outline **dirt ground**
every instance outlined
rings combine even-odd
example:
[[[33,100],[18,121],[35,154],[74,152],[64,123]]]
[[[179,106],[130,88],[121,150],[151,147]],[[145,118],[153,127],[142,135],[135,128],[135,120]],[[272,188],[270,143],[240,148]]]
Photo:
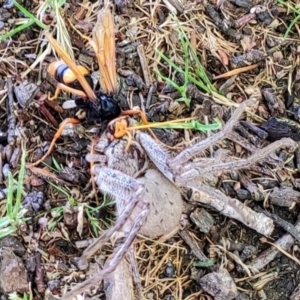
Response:
[[[132,271],[116,279],[110,275],[87,286],[81,299],[136,299],[171,300],[222,299],[273,300],[300,299],[299,282],[299,229],[297,223],[300,197],[299,164],[299,142],[300,45],[298,20],[300,15],[299,3],[290,1],[223,0],[213,1],[129,1],[118,0],[109,6],[113,16],[118,90],[112,96],[123,111],[139,107],[146,115],[149,122],[163,122],[192,117],[205,124],[222,124],[222,129],[201,132],[195,129],[153,128],[154,134],[172,158],[192,145],[221,131],[246,99],[257,99],[243,113],[232,130],[191,160],[208,167],[219,159],[224,163],[256,157],[255,164],[213,171],[201,180],[218,192],[209,195],[227,203],[229,198],[238,200],[232,206],[236,211],[227,214],[215,204],[205,203],[197,198],[197,191],[189,185],[180,185],[181,202],[175,207],[160,204],[158,211],[163,211],[163,219],[169,219],[171,226],[155,236],[141,231],[131,247],[126,247],[126,264],[136,262],[136,283],[127,283]],[[76,95],[62,92],[56,102],[48,99],[54,94],[57,82],[47,71],[49,64],[58,59],[45,35],[48,30],[76,64],[85,66],[94,79],[94,92],[99,90],[99,68],[93,48],[81,34],[90,37],[103,4],[96,1],[34,2],[24,0],[17,5],[11,2],[0,1],[0,151],[0,299],[58,299],[71,289],[91,278],[107,267],[108,258],[125,240],[124,236],[111,238],[89,261],[88,269],[80,270],[77,260],[93,238],[97,238],[107,229],[112,227],[126,205],[116,211],[113,198],[100,192],[101,180],[91,176],[91,166],[100,161],[109,162],[105,155],[93,152],[94,147],[103,135],[115,155],[128,136],[122,139],[114,138],[106,121],[92,115],[100,108],[78,100]],[[140,148],[141,144],[133,133],[133,145],[128,153],[123,151],[115,169],[121,172],[126,164],[136,165],[137,171],[147,160],[149,166],[136,177],[140,177],[155,164]],[[43,157],[62,121],[75,116],[81,124],[69,124],[57,141],[50,155],[34,167],[29,165]],[[161,197],[151,192],[165,193],[171,179],[150,179],[149,192],[154,199]],[[259,150],[283,138],[294,148],[283,146],[267,155],[259,156]],[[125,284],[132,296],[124,296],[113,283],[120,284],[126,276]],[[148,226],[151,233],[162,226],[163,220],[159,220]],[[19,207],[18,214],[12,217],[9,199],[13,199],[13,207]],[[256,219],[262,213],[270,226]],[[82,107],[86,117],[80,120],[78,112]],[[244,225],[236,215],[240,213],[244,219]],[[176,189],[168,199],[175,199]],[[17,199],[21,200],[22,207],[17,206]],[[140,117],[135,115],[134,120],[140,122]]]

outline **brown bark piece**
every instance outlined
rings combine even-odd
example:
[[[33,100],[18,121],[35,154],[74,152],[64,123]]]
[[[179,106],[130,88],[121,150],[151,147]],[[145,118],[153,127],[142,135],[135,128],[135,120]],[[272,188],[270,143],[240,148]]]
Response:
[[[39,89],[37,85],[33,83],[28,83],[30,82],[25,81],[14,87],[14,91],[18,102],[22,108],[25,108],[28,104],[35,96],[38,93]]]
[[[222,268],[216,272],[213,272],[206,275],[201,278],[198,282],[200,284],[204,291],[205,291],[214,297],[215,300],[227,300],[234,299],[237,295],[237,288],[233,280],[227,270],[223,268]]]
[[[291,187],[284,187],[278,188],[276,186],[270,195],[270,202],[271,204],[285,207],[290,207],[294,204],[292,203],[298,203],[300,200],[300,192],[299,192],[295,190]]]
[[[29,290],[28,278],[26,270],[22,261],[19,257],[15,255],[11,249],[7,248],[2,248],[0,251],[0,292],[6,294],[10,293],[15,292],[23,293]]]
[[[208,213],[205,209],[201,208],[196,208],[190,215],[190,217],[193,223],[198,227],[201,232],[208,233],[213,225],[214,224],[214,220],[211,214]]]
[[[0,249],[3,248],[8,248],[12,251],[19,256],[23,256],[26,252],[26,250],[21,242],[16,237],[12,236],[7,236],[0,239]]]
[[[187,244],[190,248],[194,256],[201,261],[206,261],[210,259],[202,252],[202,251],[199,247],[199,246],[193,239],[190,233],[186,230],[182,230],[179,234],[181,237]]]

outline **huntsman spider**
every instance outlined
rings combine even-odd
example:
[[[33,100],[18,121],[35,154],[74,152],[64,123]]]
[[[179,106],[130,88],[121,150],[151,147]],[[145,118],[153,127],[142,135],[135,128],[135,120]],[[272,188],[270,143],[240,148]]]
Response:
[[[64,295],[62,299],[68,299],[84,291],[92,285],[98,285],[102,280],[116,269],[130,249],[137,235],[146,225],[149,220],[153,220],[152,214],[156,215],[163,228],[166,212],[162,209],[158,210],[153,203],[149,204],[148,200],[144,201],[147,188],[138,178],[147,170],[146,157],[150,160],[153,166],[166,178],[170,185],[179,188],[183,187],[199,191],[200,202],[215,209],[224,215],[237,220],[261,234],[268,236],[272,233],[274,226],[273,220],[261,213],[257,213],[236,199],[230,198],[218,190],[206,184],[205,179],[205,174],[214,174],[227,171],[247,168],[251,165],[262,162],[278,148],[288,148],[291,152],[296,149],[297,143],[289,138],[284,138],[269,145],[244,159],[228,159],[224,162],[214,158],[209,158],[195,162],[194,158],[212,146],[224,139],[231,133],[248,106],[252,106],[256,100],[249,99],[237,107],[231,117],[222,130],[187,148],[177,155],[171,154],[146,132],[137,129],[132,135],[133,139],[129,151],[125,151],[128,142],[123,139],[117,139],[109,146],[108,138],[101,141],[103,148],[99,143],[98,148],[102,148],[106,158],[106,163],[95,164],[93,168],[94,178],[101,192],[112,196],[116,201],[118,216],[114,225],[102,234],[103,235],[85,250],[78,262],[79,269],[87,268],[87,260],[93,255],[117,232],[122,232],[121,238],[112,255],[106,262],[102,270],[96,275],[79,284],[71,291]],[[178,216],[174,216],[175,222],[180,222]],[[154,239],[158,236],[160,232],[154,232]],[[94,161],[98,159],[94,157],[89,158]],[[172,205],[177,205],[173,199]],[[165,202],[171,202],[167,198]]]

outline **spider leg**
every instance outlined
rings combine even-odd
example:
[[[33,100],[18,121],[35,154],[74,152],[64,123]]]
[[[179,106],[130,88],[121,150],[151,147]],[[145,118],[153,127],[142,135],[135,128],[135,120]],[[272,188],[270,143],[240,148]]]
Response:
[[[151,159],[159,170],[171,181],[180,186],[188,186],[190,180],[194,180],[208,173],[213,173],[235,169],[240,169],[248,167],[251,165],[261,161],[274,151],[280,148],[290,148],[293,152],[298,146],[296,142],[289,138],[284,138],[278,141],[274,142],[247,158],[233,161],[208,165],[197,168],[197,164],[191,163],[181,168],[187,172],[181,172],[179,177],[177,173],[178,167],[177,165],[173,171],[169,164],[170,160],[167,151],[158,144],[148,135],[142,132],[137,132],[137,137]],[[193,155],[197,154],[195,153],[193,148]],[[219,139],[222,140],[224,136]]]
[[[104,193],[111,195],[116,199],[121,202],[122,200],[126,201],[126,205],[123,205],[123,210],[120,209],[121,213],[114,226],[105,231],[100,238],[99,238],[88,247],[83,253],[78,262],[78,267],[81,269],[87,269],[87,260],[98,251],[109,238],[117,231],[121,229],[130,218],[130,216],[134,208],[137,208],[141,212],[140,214],[148,213],[148,203],[143,202],[144,187],[133,178],[119,171],[103,167],[95,166],[95,172],[96,176],[95,180],[100,190]],[[120,206],[123,203],[116,203]]]
[[[131,267],[131,271],[133,279],[133,281],[137,291],[137,298],[139,299],[143,299],[143,292],[140,274],[139,273],[137,259],[135,255],[133,246],[132,244],[127,254]]]
[[[174,175],[168,164],[169,160],[169,156],[167,151],[163,148],[152,138],[147,134],[141,131],[137,131],[136,133],[136,137],[137,139],[141,144],[147,153],[151,160],[156,166],[162,174],[172,182],[174,182]]]
[[[43,157],[35,162],[28,165],[29,169],[30,167],[34,167],[36,166],[42,162],[49,156],[53,149],[56,142],[60,137],[63,131],[67,124],[79,124],[81,121],[77,119],[73,118],[66,118],[61,124],[59,128],[55,134],[47,151],[43,156]]]
[[[191,179],[194,180],[199,176],[210,173],[215,173],[217,172],[241,169],[249,167],[249,166],[262,161],[269,155],[278,149],[283,148],[290,148],[292,152],[298,147],[297,143],[293,140],[289,138],[284,138],[274,142],[264,148],[259,150],[254,154],[253,154],[247,158],[238,160],[215,164],[213,163],[205,167],[197,168],[197,164],[191,163],[185,166],[183,169],[188,170],[180,176],[180,180],[179,184],[184,185],[188,183]]]
[[[229,120],[225,125],[223,129],[213,135],[208,137],[204,140],[197,143],[191,147],[186,149],[174,158],[169,160],[168,165],[173,169],[175,169],[182,165],[191,159],[196,155],[201,152],[210,147],[219,141],[225,138],[233,129],[248,106],[251,106],[257,100],[253,99],[248,99],[248,100],[240,104],[238,108],[234,112]]]
[[[97,274],[89,279],[78,285],[68,293],[63,296],[61,300],[66,300],[71,299],[80,293],[85,292],[88,287],[93,286],[97,286],[103,279],[114,271],[120,263],[125,256],[128,250],[132,244],[134,240],[140,229],[144,223],[148,214],[148,207],[147,203],[144,203],[144,207],[140,214],[136,219],[133,224],[131,229],[125,239],[123,243],[122,242],[116,251],[112,256],[105,264],[102,270]]]
[[[257,213],[236,199],[228,197],[218,190],[201,182],[202,177],[200,176],[208,172],[214,172],[247,167],[262,160],[272,152],[277,149],[283,147],[291,147],[294,151],[297,145],[292,139],[286,138],[273,143],[246,159],[239,161],[234,161],[217,164],[218,165],[206,166],[195,170],[186,168],[188,171],[182,174],[177,175],[173,173],[168,164],[169,160],[167,152],[148,135],[142,132],[137,132],[137,137],[147,153],[158,169],[171,181],[180,187],[185,187],[195,189],[199,196],[195,199],[193,198],[192,200],[208,205],[214,208],[224,215],[238,220],[251,228],[264,235],[270,235],[274,228],[274,223],[272,219],[260,213]],[[188,166],[192,169],[192,163]]]
[[[273,231],[275,226],[273,220],[262,213],[258,213],[254,211],[243,203],[236,199],[227,196],[220,191],[212,187],[205,184],[198,180],[189,181],[188,187],[193,189],[194,194],[191,198],[191,202],[192,201],[198,202],[202,204],[207,205],[215,209],[223,215],[237,220],[244,224],[248,227],[253,229],[259,233],[266,236],[270,236]]]

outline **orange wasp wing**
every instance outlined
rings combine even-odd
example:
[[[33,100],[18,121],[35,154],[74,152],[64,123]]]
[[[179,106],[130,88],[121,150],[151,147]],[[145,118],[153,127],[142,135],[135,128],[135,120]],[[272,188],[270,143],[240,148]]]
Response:
[[[97,22],[94,27],[93,32],[93,36],[90,43],[94,50],[96,55],[99,67],[100,75],[100,83],[101,87],[106,94],[112,94],[117,92],[117,85],[116,62],[115,44],[114,27],[114,22],[112,14],[108,8],[103,8],[99,13],[97,18]]]
[[[55,40],[49,33],[45,33],[45,35],[48,40],[51,44],[59,56],[67,65],[72,71],[76,77],[83,89],[90,101],[95,101],[97,98],[94,92],[88,83],[85,78],[71,58],[69,57]]]

